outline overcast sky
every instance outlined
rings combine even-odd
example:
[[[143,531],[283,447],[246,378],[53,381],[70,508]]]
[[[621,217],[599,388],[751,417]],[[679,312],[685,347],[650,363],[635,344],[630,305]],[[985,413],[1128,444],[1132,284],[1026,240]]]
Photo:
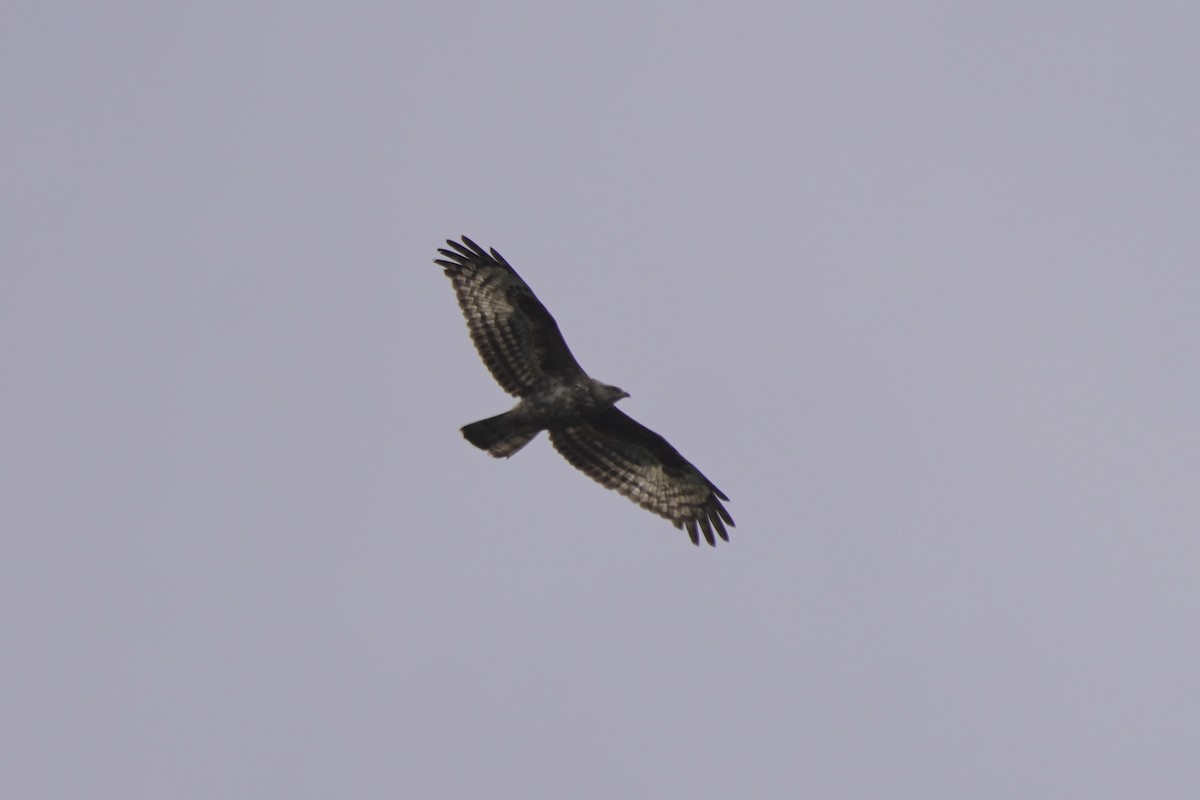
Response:
[[[1189,798],[1200,796],[1200,319],[1200,8],[1194,2],[1040,2],[996,3],[8,3],[0,27],[0,494],[0,795],[9,798],[914,798]],[[475,354],[435,249],[461,233],[500,250],[540,295],[589,374],[631,392],[622,409],[666,437],[731,497],[732,542],[710,550],[573,469],[540,438],[507,462],[464,442],[457,428],[511,406]]]

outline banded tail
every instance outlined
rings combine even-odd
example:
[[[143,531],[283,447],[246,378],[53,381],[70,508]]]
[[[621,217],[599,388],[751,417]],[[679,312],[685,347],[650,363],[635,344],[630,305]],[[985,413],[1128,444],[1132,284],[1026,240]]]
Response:
[[[511,411],[500,415],[466,425],[460,431],[472,445],[489,452],[494,457],[511,457],[533,439],[540,430],[529,431],[527,427],[518,424],[510,417]]]

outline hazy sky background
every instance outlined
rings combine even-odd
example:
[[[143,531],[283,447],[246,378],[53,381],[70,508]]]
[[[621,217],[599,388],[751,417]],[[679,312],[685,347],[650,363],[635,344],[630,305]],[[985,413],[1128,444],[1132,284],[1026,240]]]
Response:
[[[0,648],[0,796],[11,798],[1026,798],[1200,797],[1200,368],[1200,7],[1193,2],[1039,2],[998,3],[109,3],[7,2],[0,27],[0,265]],[[434,250],[462,233],[503,252],[550,308],[587,371],[632,393],[621,408],[664,435],[732,497],[733,541],[710,550],[572,469],[541,438],[510,461],[495,461],[462,440],[458,427],[511,405],[477,358]]]

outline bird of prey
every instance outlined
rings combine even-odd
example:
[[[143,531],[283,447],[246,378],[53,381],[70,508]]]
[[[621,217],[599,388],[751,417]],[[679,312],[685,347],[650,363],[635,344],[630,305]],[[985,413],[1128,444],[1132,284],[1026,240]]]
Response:
[[[509,412],[462,427],[466,440],[495,457],[511,457],[543,430],[547,430],[553,447],[571,464],[607,488],[614,489],[642,507],[671,521],[677,528],[686,529],[693,543],[698,545],[701,532],[709,545],[715,545],[715,534],[728,542],[727,527],[735,523],[720,501],[729,499],[663,438],[615,408],[615,403],[629,394],[588,376],[573,357],[552,316],[513,268],[495,249],[486,251],[464,235],[461,244],[447,239],[448,249],[438,248],[444,258],[434,259],[451,280],[473,342],[482,359],[502,389],[520,399]]]

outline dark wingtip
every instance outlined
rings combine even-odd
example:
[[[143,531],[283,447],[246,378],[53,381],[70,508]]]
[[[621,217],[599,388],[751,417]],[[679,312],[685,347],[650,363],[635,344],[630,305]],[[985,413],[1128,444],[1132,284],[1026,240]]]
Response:
[[[470,261],[482,257],[486,259],[486,253],[467,237],[463,235],[461,243],[447,238],[446,243],[450,249],[443,248],[439,248],[438,252],[447,257],[461,262],[465,260]]]
[[[461,239],[464,244],[477,254],[486,257],[486,251],[464,234]]]
[[[720,516],[710,516],[711,521],[720,538],[728,543],[729,540],[728,533]]]
[[[512,268],[503,256],[494,248],[490,248],[490,254],[495,261],[511,271]]]
[[[725,522],[731,527],[737,527],[731,515],[720,502],[716,502],[712,505],[714,509]],[[727,500],[729,498],[723,498]]]
[[[515,275],[515,271],[499,252],[494,248],[486,250],[469,237],[463,234],[460,243],[447,238],[446,243],[450,249],[439,248],[438,252],[455,263],[448,265],[436,258],[435,262],[444,267],[459,268],[471,263],[492,264],[502,267]]]

